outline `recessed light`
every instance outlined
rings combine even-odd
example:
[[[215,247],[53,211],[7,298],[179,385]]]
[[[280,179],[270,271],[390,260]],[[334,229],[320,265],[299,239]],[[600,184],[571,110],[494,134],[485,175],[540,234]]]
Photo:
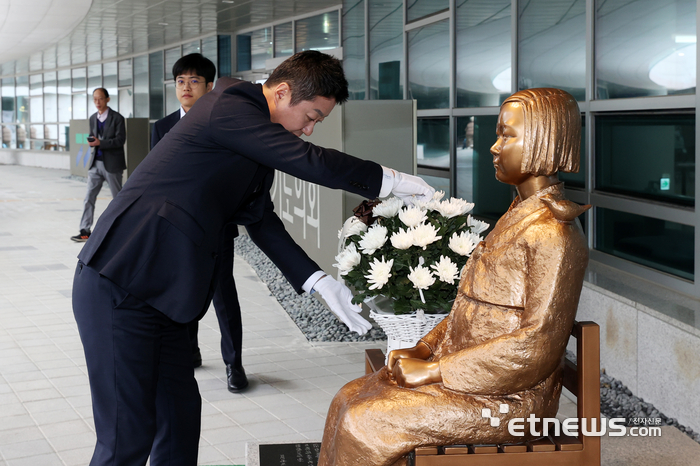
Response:
[[[232,4],[236,2],[233,0],[222,0],[222,3],[225,3]]]
[[[164,26],[168,26],[168,23],[161,22],[157,24],[160,24],[158,25]]]

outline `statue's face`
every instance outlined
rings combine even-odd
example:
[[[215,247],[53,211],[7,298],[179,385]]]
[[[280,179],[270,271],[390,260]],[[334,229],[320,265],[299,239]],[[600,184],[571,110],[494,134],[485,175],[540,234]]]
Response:
[[[521,104],[516,102],[512,102],[502,105],[500,112],[496,131],[498,139],[495,144],[491,147],[490,151],[494,157],[493,161],[496,172],[495,176],[501,182],[517,186],[532,176],[528,173],[522,173],[521,169],[525,127],[524,122],[524,113]]]

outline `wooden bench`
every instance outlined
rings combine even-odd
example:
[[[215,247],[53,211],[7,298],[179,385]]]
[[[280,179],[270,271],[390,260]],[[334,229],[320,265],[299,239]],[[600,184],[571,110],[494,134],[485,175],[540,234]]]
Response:
[[[489,466],[601,466],[600,437],[594,436],[584,436],[581,432],[581,419],[586,418],[590,429],[590,419],[596,419],[596,426],[600,426],[600,377],[599,326],[593,322],[576,322],[571,333],[577,341],[577,364],[566,358],[564,363],[563,384],[577,398],[577,416],[579,420],[579,437],[570,437],[565,435],[555,436],[518,444],[480,445],[461,445],[426,447],[419,447],[409,455],[409,465],[418,466],[466,466],[470,465]],[[366,373],[374,372],[384,366],[385,355],[378,349],[367,349],[366,354]]]

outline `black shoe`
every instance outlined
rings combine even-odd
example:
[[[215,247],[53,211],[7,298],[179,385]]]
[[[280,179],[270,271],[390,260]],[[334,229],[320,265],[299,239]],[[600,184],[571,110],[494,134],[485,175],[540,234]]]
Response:
[[[70,237],[70,239],[76,242],[83,242],[87,241],[90,236],[91,232],[88,230],[81,229],[79,234],[74,236]]]
[[[202,360],[201,353],[199,348],[192,352],[192,357],[193,367],[196,368],[201,366],[202,364]]]
[[[227,363],[226,368],[228,390],[233,393],[237,393],[245,390],[248,386],[248,381],[245,372],[243,368],[237,369],[233,368],[233,366]]]

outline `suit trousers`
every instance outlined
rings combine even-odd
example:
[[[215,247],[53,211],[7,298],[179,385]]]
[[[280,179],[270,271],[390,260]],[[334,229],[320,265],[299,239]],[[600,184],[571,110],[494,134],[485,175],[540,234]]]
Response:
[[[201,400],[191,362],[187,326],[174,321],[144,302],[139,300],[80,261],[75,272],[73,291],[73,310],[84,349],[88,370],[97,440],[90,466],[115,465],[144,466],[150,456],[150,465],[196,466],[197,462],[201,417]]]
[[[230,365],[239,370],[243,368],[242,361],[242,338],[243,334],[240,304],[238,298],[236,286],[233,275],[234,249],[234,238],[226,228],[224,243],[221,253],[221,260],[215,292],[213,298],[213,302],[221,334],[221,352],[224,363]],[[193,321],[189,326],[190,346],[193,353],[198,349],[198,321]]]
[[[86,198],[85,196],[83,214],[80,223],[80,229],[89,231],[93,223],[94,217],[95,203],[104,181],[107,181],[113,198],[121,191],[122,187],[123,171],[116,173],[111,173],[106,170],[104,166],[104,162],[100,160],[95,160],[88,172],[87,189]]]

